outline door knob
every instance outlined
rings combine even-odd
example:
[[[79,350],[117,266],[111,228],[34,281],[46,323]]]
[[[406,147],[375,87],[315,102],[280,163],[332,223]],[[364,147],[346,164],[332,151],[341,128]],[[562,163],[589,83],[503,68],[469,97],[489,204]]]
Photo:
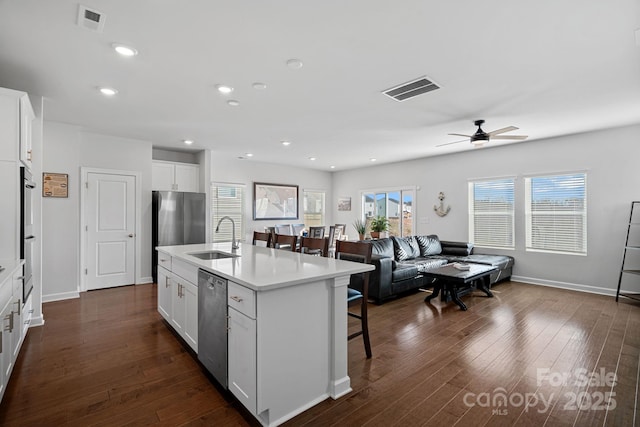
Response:
[[[128,237],[133,238],[134,236],[133,232],[132,234],[129,234]]]

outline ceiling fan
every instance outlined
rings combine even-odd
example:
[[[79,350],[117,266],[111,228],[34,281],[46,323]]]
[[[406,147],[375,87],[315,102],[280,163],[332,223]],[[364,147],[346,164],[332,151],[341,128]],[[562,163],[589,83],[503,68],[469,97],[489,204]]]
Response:
[[[517,127],[511,126],[506,127],[489,132],[485,132],[480,126],[486,121],[482,120],[476,120],[473,124],[479,127],[473,135],[467,135],[455,133],[451,133],[448,135],[461,136],[469,139],[471,144],[475,146],[480,146],[488,142],[492,139],[524,140],[529,136],[523,135],[501,135],[501,134],[519,129]],[[437,147],[449,145],[467,141],[467,139],[453,142],[437,145]]]

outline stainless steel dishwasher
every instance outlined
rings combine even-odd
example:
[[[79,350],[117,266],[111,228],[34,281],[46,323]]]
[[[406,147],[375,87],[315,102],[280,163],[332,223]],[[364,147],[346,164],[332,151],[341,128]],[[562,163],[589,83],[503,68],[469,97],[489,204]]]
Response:
[[[227,298],[227,280],[201,269],[198,273],[198,359],[224,388],[228,389],[227,346],[227,323],[228,319]]]

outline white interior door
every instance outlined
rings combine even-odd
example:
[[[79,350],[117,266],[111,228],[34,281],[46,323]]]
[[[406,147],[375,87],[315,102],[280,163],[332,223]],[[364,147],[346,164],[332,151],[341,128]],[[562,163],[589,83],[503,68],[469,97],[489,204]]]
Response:
[[[105,288],[133,284],[135,280],[135,192],[136,176],[128,175],[96,173],[89,172],[87,176],[88,187],[85,207],[87,240],[86,269],[86,290]]]

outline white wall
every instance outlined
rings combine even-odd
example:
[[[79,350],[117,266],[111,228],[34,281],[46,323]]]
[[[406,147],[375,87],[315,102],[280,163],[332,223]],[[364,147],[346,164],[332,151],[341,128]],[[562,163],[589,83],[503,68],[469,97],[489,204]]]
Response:
[[[336,196],[352,196],[352,212],[341,212],[333,205],[335,222],[348,224],[348,232],[353,232],[352,223],[360,214],[360,190],[410,185],[419,187],[415,202],[416,234],[438,234],[442,240],[468,240],[468,179],[516,176],[516,248],[512,251],[505,251],[476,249],[477,253],[500,253],[515,256],[514,278],[528,282],[615,295],[621,262],[631,201],[640,199],[640,144],[640,125],[498,147],[474,149],[461,153],[334,173],[333,191]],[[587,170],[588,212],[588,256],[578,256],[525,252],[524,183],[523,176],[529,174],[567,172],[565,171]],[[439,204],[438,195],[440,191],[446,193],[445,205],[451,205],[451,211],[446,217],[437,217],[432,206]]]
[[[333,224],[332,207],[335,203],[332,191],[332,177],[330,172],[258,162],[250,160],[231,159],[227,157],[217,156],[215,152],[211,152],[211,181],[216,182],[246,184],[245,203],[245,216],[246,220],[245,235],[245,241],[251,241],[253,231],[264,231],[264,227],[276,224],[303,223],[303,190],[319,190],[327,192],[325,197],[327,213],[325,219],[325,225]],[[253,182],[299,185],[299,219],[278,221],[270,220],[253,221]]]
[[[79,128],[65,124],[45,121],[44,126],[43,171],[48,172],[65,173],[69,174],[69,198],[43,198],[42,208],[43,212],[43,234],[42,273],[43,301],[49,301],[77,296],[79,288],[80,230],[80,197],[81,181],[80,168],[85,167],[142,172],[142,199],[140,203],[142,207],[141,241],[142,251],[140,262],[140,275],[135,278],[138,283],[151,281],[151,176],[152,144],[148,142],[82,132]]]

